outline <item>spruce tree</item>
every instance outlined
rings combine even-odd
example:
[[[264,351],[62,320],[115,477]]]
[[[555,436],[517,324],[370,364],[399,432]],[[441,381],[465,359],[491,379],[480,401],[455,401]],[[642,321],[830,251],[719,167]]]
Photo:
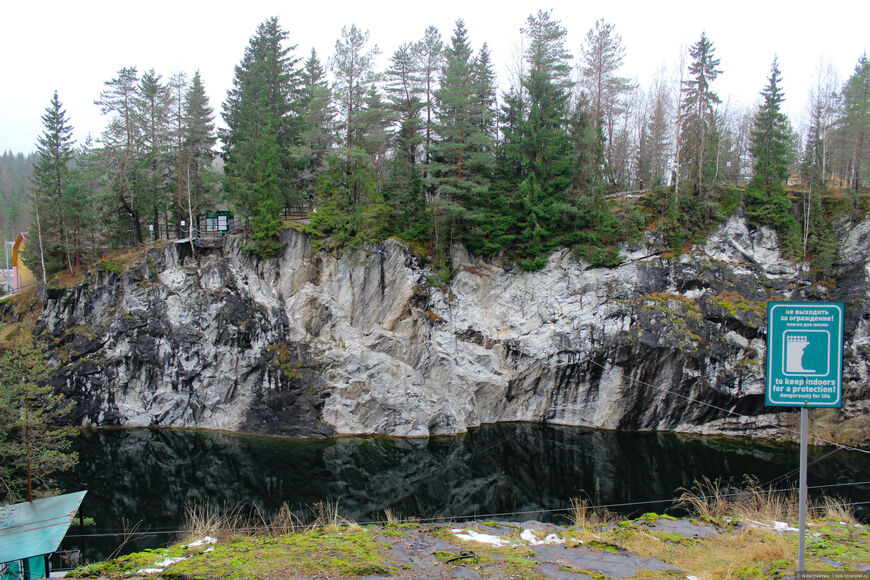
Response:
[[[474,246],[475,241],[466,239],[468,233],[476,231],[475,219],[481,217],[479,210],[485,206],[493,169],[495,140],[495,81],[486,44],[477,55],[473,54],[463,20],[457,20],[450,44],[444,49],[444,64],[436,97],[438,120],[436,128],[438,138],[433,147],[432,181],[435,186],[435,242],[443,241],[443,247],[438,248],[443,254],[457,236]],[[444,235],[438,230],[446,227]]]
[[[76,454],[69,452],[71,439],[77,432],[71,427],[59,427],[58,423],[72,408],[62,395],[54,393],[51,385],[46,383],[46,371],[42,358],[42,353],[29,336],[22,336],[0,355],[0,462],[0,500],[9,503],[52,495],[59,492],[54,480],[55,473],[74,467],[78,459]]]
[[[870,148],[867,135],[870,128],[870,61],[865,53],[861,56],[853,74],[846,82],[842,90],[840,114],[838,121],[838,132],[844,145],[844,157],[847,168],[849,186],[857,193],[868,180],[870,164]],[[857,208],[857,196],[855,196],[855,203]]]
[[[782,233],[796,225],[789,212],[790,203],[785,193],[784,182],[788,175],[791,147],[791,128],[786,116],[781,110],[784,97],[780,86],[781,76],[776,57],[771,66],[771,71],[767,86],[762,91],[763,101],[755,116],[752,134],[752,145],[750,149],[753,159],[753,176],[747,188],[746,202],[747,216],[757,223],[775,226]]]
[[[714,122],[715,106],[722,101],[713,90],[711,85],[721,72],[718,68],[720,61],[715,55],[715,47],[703,32],[700,39],[690,49],[690,55],[693,60],[689,67],[689,78],[684,81],[682,88],[683,100],[681,104],[682,119],[680,171],[685,175],[685,180],[697,196],[706,195],[707,184],[704,180],[705,166],[710,157],[706,155],[709,144],[709,138]]]
[[[233,83],[223,107],[223,116],[228,128],[223,132],[225,168],[225,187],[232,202],[239,212],[250,218],[255,240],[251,248],[262,256],[274,254],[280,228],[277,212],[287,202],[297,206],[301,200],[285,198],[285,192],[290,192],[299,160],[293,153],[299,143],[300,126],[293,106],[300,77],[296,67],[298,60],[290,55],[294,47],[284,47],[287,34],[280,26],[276,17],[272,17],[260,24],[251,39],[240,64],[236,67]]]
[[[214,122],[214,112],[209,102],[199,70],[194,75],[184,96],[183,111],[183,152],[182,181],[185,192],[189,193],[192,208],[188,208],[190,213],[198,215],[213,203],[214,191],[214,178],[210,168],[214,155],[213,148],[216,141]]]
[[[783,190],[783,181],[787,178],[790,160],[791,130],[788,119],[781,109],[784,98],[780,85],[782,79],[778,66],[778,60],[774,58],[767,86],[762,91],[763,103],[756,114],[752,134],[752,145],[750,151],[754,159],[753,176],[750,187],[773,193]]]
[[[567,32],[558,21],[553,20],[550,13],[540,11],[536,17],[529,17],[525,31],[529,39],[529,46],[526,53],[528,68],[524,81],[528,102],[528,115],[521,125],[522,137],[521,147],[524,164],[537,178],[540,185],[547,194],[564,195],[571,180],[573,167],[570,142],[566,130],[571,83],[570,74],[570,62],[572,58],[565,46]]]
[[[67,203],[70,215],[69,226],[73,250],[73,267],[78,266],[96,256],[112,233],[106,230],[106,225],[110,220],[106,219],[106,212],[113,207],[113,195],[110,189],[106,187],[106,178],[104,158],[105,153],[94,145],[92,138],[88,136],[75,153],[73,163],[71,195]]]
[[[525,72],[518,85],[505,95],[502,120],[504,139],[498,158],[498,181],[491,196],[491,208],[480,230],[482,235],[510,248],[512,254],[523,267],[534,269],[543,267],[550,252],[561,245],[572,245],[580,239],[582,229],[589,225],[589,220],[571,189],[577,175],[574,146],[569,132],[570,120],[570,54],[565,47],[566,31],[548,12],[539,11],[537,15],[530,16],[523,31],[529,40],[525,54]]]
[[[70,125],[56,91],[42,117],[44,130],[37,143],[38,160],[33,169],[32,182],[32,201],[35,209],[40,212],[40,231],[34,230],[31,239],[37,241],[41,236],[46,273],[50,273],[65,267],[72,269],[75,251],[67,223],[70,218],[69,200],[73,196],[70,164],[74,154],[73,127]],[[31,247],[36,249],[39,244],[33,243]]]
[[[302,70],[298,105],[301,125],[301,139],[300,154],[302,166],[297,179],[297,188],[300,192],[303,203],[307,205],[313,205],[315,194],[317,176],[326,169],[326,159],[334,142],[333,127],[335,112],[331,102],[331,91],[326,78],[326,74],[315,50],[313,49]]]
[[[438,114],[438,124],[436,128],[438,140],[433,149],[436,162],[432,170],[436,187],[435,192],[440,204],[460,208],[468,202],[467,195],[473,184],[467,169],[469,150],[469,139],[476,130],[475,123],[479,121],[475,114],[475,87],[473,54],[467,38],[467,32],[463,20],[457,20],[450,44],[444,49],[444,62],[438,90],[435,94]],[[443,210],[436,208],[436,214]]]

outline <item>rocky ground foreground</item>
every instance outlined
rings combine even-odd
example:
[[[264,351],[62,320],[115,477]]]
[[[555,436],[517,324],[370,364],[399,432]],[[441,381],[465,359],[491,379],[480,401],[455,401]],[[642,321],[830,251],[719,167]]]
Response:
[[[642,578],[788,578],[796,572],[797,531],[787,523],[712,518],[682,519],[647,513],[638,519],[606,523],[590,520],[568,527],[537,522],[391,523],[366,527],[338,522],[296,532],[243,536],[224,533],[162,549],[142,552],[80,568],[67,577],[86,578],[420,578],[541,578],[564,579]],[[826,519],[811,522],[807,536],[807,570],[838,572],[837,578],[870,578],[870,528],[857,523]]]

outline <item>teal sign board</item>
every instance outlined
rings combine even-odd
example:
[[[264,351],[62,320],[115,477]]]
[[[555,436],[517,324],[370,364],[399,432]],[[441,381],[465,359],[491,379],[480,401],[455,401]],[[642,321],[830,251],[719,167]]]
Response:
[[[771,406],[842,407],[842,368],[844,307],[842,303],[768,302],[767,370],[766,405]]]

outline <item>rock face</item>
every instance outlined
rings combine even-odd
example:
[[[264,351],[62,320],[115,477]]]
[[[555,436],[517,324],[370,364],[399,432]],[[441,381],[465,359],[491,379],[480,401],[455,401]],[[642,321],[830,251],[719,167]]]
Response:
[[[781,418],[764,406],[766,300],[773,299],[843,301],[846,307],[843,417],[867,413],[870,367],[870,267],[866,242],[869,223],[843,233],[840,277],[834,286],[812,283],[801,265],[782,260],[773,231],[749,229],[739,212],[711,236],[706,245],[677,258],[666,258],[647,245],[624,249],[625,260],[618,268],[591,268],[562,251],[552,255],[545,269],[534,272],[474,258],[457,247],[451,256],[456,273],[448,286],[434,289],[427,284],[428,267],[394,240],[339,258],[313,250],[307,237],[290,229],[283,232],[283,255],[263,261],[244,251],[240,238],[226,238],[222,248],[193,256],[186,245],[150,249],[121,274],[95,268],[80,285],[49,299],[36,332],[49,343],[56,386],[77,401],[74,422],[86,425],[159,425],[192,426],[284,435],[385,434],[411,437],[459,433],[479,424],[506,421],[537,421],[618,429],[774,434]]]

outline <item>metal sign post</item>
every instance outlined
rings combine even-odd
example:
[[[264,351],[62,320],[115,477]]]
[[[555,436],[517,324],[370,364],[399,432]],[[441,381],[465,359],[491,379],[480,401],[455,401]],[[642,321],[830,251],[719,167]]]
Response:
[[[769,302],[768,309],[766,405],[800,407],[799,522],[798,573],[805,572],[805,548],[807,501],[808,409],[812,407],[838,408],[842,406],[842,368],[844,304],[834,303]]]

